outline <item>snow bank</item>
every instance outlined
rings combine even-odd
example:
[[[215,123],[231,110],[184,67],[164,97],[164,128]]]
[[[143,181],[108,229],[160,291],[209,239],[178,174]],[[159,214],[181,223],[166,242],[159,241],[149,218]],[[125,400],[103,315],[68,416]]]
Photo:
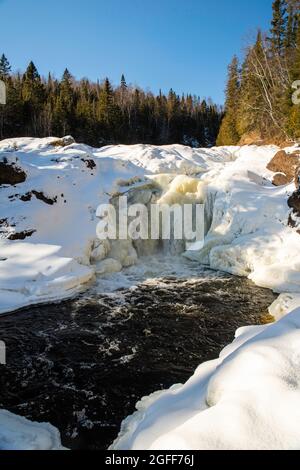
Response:
[[[18,242],[11,243],[5,242],[0,242],[0,251],[2,260],[0,263],[0,314],[31,304],[54,301],[58,299],[73,295],[81,291],[82,286],[93,278],[94,272],[88,267],[81,265],[71,258],[67,258],[59,255],[61,251],[61,246]]]
[[[0,450],[65,450],[61,443],[59,430],[47,423],[40,423],[32,422],[22,417],[13,414],[7,411],[0,411]]]
[[[64,147],[56,146],[56,138],[38,139],[25,138],[0,141],[0,160],[17,164],[26,174],[26,181],[15,186],[3,185],[0,189],[0,313],[11,311],[30,304],[57,300],[72,296],[93,280],[95,273],[95,267],[91,265],[91,252],[95,248],[97,219],[96,210],[100,203],[106,203],[114,192],[118,191],[123,181],[127,181],[135,177],[144,178],[144,171],[130,163],[112,158],[94,156],[93,149],[85,145],[73,144]]]
[[[300,238],[296,231],[286,226],[289,212],[287,204],[287,198],[294,190],[294,185],[275,187],[270,183],[274,174],[265,168],[274,154],[274,147],[269,147],[241,147],[235,154],[237,158],[233,163],[228,164],[213,181],[209,187],[216,188],[216,196],[213,207],[212,224],[205,241],[203,249],[198,252],[187,252],[186,256],[209,266],[214,269],[218,269],[240,276],[246,276],[260,286],[270,288],[279,293],[284,292],[300,292]]]
[[[157,450],[198,450],[217,449],[215,450],[282,449],[296,450],[300,448],[300,309],[298,308],[278,322],[268,326],[245,328],[238,330],[236,340],[222,352],[219,359],[201,365],[190,380],[185,385],[172,387],[169,391],[158,392],[138,403],[136,413],[123,422],[119,437],[111,448],[117,450],[129,449],[134,450],[146,449]]]

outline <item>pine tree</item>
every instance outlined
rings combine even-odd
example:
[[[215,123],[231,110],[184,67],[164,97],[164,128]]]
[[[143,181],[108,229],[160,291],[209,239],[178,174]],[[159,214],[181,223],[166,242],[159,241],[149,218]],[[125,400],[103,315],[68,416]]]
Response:
[[[264,119],[264,114],[262,108],[262,97],[261,82],[258,76],[262,67],[264,62],[263,43],[261,31],[259,29],[257,36],[255,45],[249,48],[242,67],[241,74],[240,94],[237,115],[237,129],[240,136],[251,133],[257,133],[261,134],[262,127],[262,123]]]
[[[11,67],[8,60],[4,54],[3,53],[0,59],[0,79],[4,80],[8,78],[10,74],[11,70]]]
[[[55,108],[55,120],[56,126],[61,127],[63,136],[67,134],[72,133],[73,126],[75,118],[74,105],[74,101],[73,78],[71,74],[67,68],[66,68],[63,74],[59,89],[59,94],[56,101]]]
[[[172,89],[167,96],[161,92],[156,96],[151,93],[127,85],[124,74],[121,78],[120,86],[114,89],[107,78],[103,84],[90,82],[86,79],[76,82],[67,68],[59,81],[49,74],[46,80],[41,78],[33,62],[30,62],[24,74],[8,75],[6,79],[7,85],[7,104],[0,117],[0,138],[28,135],[33,136],[65,135],[70,132],[75,138],[95,146],[113,143],[137,143],[141,142],[155,144],[180,143],[214,145],[222,114],[215,105],[188,94],[180,97]],[[5,63],[6,74],[10,65]]]
[[[41,119],[42,112],[45,101],[45,89],[43,85],[39,74],[33,62],[31,61],[28,66],[26,71],[23,77],[22,84],[22,97],[24,101],[24,114],[26,131],[25,131],[27,135],[33,134],[39,136],[42,130]]]
[[[271,33],[270,42],[273,53],[277,53],[281,55],[284,48],[286,31],[286,10],[287,6],[286,4],[286,0],[275,0],[272,5],[273,13],[273,18],[271,24]]]
[[[292,3],[289,3],[287,9],[287,22],[285,35],[284,40],[284,46],[286,50],[290,50],[291,48],[295,46],[296,36],[296,16],[294,11],[294,7]]]
[[[119,107],[114,102],[114,92],[111,84],[108,78],[106,78],[100,94],[99,105],[99,113],[98,113],[105,137],[111,142],[115,139],[121,124],[121,111]]]
[[[168,95],[167,106],[168,130],[168,138],[169,142],[179,142],[180,138],[179,133],[179,123],[181,116],[180,98],[174,91],[171,87]]]
[[[127,85],[126,80],[124,74],[122,74],[121,79],[120,86],[123,91],[127,89]]]
[[[299,139],[300,137],[300,105],[298,104],[291,105],[288,126],[288,131],[290,135],[294,138]],[[298,28],[296,40],[296,47],[294,60],[293,65],[291,72],[291,81],[293,82],[300,79],[300,28]]]
[[[239,99],[240,84],[239,83],[239,75],[238,60],[235,55],[228,69],[228,79],[226,91],[225,114],[218,137],[217,142],[218,145],[234,145],[238,143],[240,137],[237,128],[237,115]]]
[[[104,84],[103,88],[101,92],[99,104],[100,116],[100,120],[104,122],[104,123],[108,125],[110,121],[110,117],[112,112],[113,102],[113,92],[112,87],[108,78],[106,78],[104,82]]]

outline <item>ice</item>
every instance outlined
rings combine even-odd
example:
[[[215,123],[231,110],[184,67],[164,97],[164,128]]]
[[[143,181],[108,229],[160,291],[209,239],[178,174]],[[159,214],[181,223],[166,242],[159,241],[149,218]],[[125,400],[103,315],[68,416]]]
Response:
[[[13,414],[7,411],[0,410],[0,450],[64,450],[65,448],[61,445],[60,434],[58,430],[49,424],[32,422],[22,417]]]

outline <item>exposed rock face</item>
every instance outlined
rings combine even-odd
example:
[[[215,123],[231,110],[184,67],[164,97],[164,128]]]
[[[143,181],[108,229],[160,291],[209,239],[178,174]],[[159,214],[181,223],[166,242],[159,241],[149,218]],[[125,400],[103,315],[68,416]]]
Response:
[[[7,162],[8,161],[4,161],[0,162],[0,185],[15,185],[24,182],[26,179],[26,173],[20,168],[13,163],[12,164]]]
[[[295,176],[296,170],[300,165],[300,152],[296,151],[288,155],[284,150],[277,152],[276,154],[267,166],[267,169],[276,173],[273,180],[273,184],[277,186],[285,185],[290,183],[294,180]]]

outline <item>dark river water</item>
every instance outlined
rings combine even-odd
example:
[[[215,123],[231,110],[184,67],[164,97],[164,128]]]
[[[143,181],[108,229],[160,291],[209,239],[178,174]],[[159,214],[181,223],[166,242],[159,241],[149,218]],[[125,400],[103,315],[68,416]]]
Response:
[[[0,338],[6,342],[7,356],[7,366],[0,366],[0,407],[36,421],[46,421],[58,427],[61,432],[63,444],[72,449],[106,449],[117,436],[122,420],[134,411],[136,402],[142,397],[160,389],[167,388],[173,384],[185,382],[201,362],[216,358],[222,348],[233,340],[235,331],[239,327],[268,321],[267,308],[276,297],[271,291],[256,287],[248,280],[205,270],[195,266],[192,277],[170,275],[146,281],[135,287],[128,287],[105,293],[98,292],[96,287],[75,299],[55,304],[29,307],[11,315],[0,317]]]

